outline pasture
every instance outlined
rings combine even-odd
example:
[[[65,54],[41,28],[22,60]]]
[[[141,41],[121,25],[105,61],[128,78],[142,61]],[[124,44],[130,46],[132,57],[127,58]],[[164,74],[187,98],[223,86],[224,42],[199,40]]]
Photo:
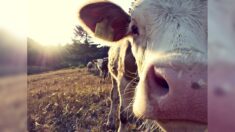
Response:
[[[88,72],[86,68],[76,68],[72,69],[66,69],[28,76],[28,131],[52,131],[69,132],[74,131],[83,132],[90,131],[94,132],[107,131],[116,131],[114,130],[108,130],[104,127],[107,120],[110,105],[109,94],[111,87],[111,82],[109,77],[105,82],[100,82],[100,78]],[[135,125],[133,124],[131,131],[139,131]]]

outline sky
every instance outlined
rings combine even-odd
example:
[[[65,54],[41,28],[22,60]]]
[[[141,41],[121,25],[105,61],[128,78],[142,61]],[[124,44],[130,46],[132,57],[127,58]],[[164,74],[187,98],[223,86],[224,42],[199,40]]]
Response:
[[[73,34],[75,25],[79,24],[77,18],[78,6],[82,3],[81,0],[30,0],[28,4],[28,36],[42,44],[47,45],[63,44],[70,43],[72,38],[75,35]],[[112,0],[113,2],[118,4],[124,8],[127,11],[130,3],[125,2],[128,0]],[[88,0],[82,0],[84,1],[82,2],[86,1]]]
[[[25,37],[27,34],[28,15],[27,17],[28,7],[27,9],[28,4],[27,0],[0,0],[0,19],[1,17],[0,24],[0,31],[7,31],[7,32],[12,34],[17,37]]]

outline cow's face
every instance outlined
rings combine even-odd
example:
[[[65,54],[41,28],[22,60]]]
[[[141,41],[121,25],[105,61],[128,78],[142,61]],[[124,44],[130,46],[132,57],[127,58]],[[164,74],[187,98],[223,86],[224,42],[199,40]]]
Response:
[[[133,52],[137,61],[138,69],[140,76],[140,81],[137,87],[134,105],[134,111],[136,115],[159,120],[163,127],[167,128],[168,130],[173,129],[178,125],[178,129],[192,129],[193,124],[197,124],[198,127],[207,122],[207,19],[206,17],[207,11],[205,2],[197,1],[189,1],[185,3],[180,3],[180,1],[169,0],[159,3],[155,1],[146,1],[142,3],[136,8],[132,14],[131,21],[129,28],[133,35]]]
[[[117,41],[127,36],[132,39],[132,51],[135,57],[138,68],[140,79],[136,90],[133,110],[137,116],[157,120],[167,131],[173,129],[178,131],[194,129],[195,131],[204,129],[207,123],[207,33],[206,2],[201,0],[150,0],[146,0],[139,3],[130,16],[125,13],[121,8],[111,3],[105,2],[90,4],[81,9],[80,13],[80,17],[88,28],[94,32],[97,37],[105,39],[109,41]]]

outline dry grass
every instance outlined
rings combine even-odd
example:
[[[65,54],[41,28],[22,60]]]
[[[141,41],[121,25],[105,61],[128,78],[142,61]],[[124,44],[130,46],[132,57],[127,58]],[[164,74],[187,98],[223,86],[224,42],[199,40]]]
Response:
[[[100,83],[100,78],[89,73],[84,69],[66,69],[42,74],[34,75],[30,75],[28,78],[28,129],[31,131],[59,131],[63,132],[72,131],[104,131],[104,125],[106,121],[109,110],[110,102],[108,97],[111,86],[111,82],[109,78],[105,83]]]
[[[27,94],[28,112],[28,130],[31,132],[37,131],[38,132],[55,132],[53,131],[62,132],[95,132],[118,131],[116,130],[108,130],[105,126],[108,116],[110,104],[109,95],[111,88],[111,83],[110,79],[106,80],[107,81],[101,83],[100,78],[90,73],[84,68],[82,69],[77,68],[75,69],[67,69],[50,72],[41,74],[33,75],[28,76],[28,90]],[[146,122],[145,125],[138,124],[138,127],[135,123],[131,125],[130,131],[134,132],[139,131],[149,131],[158,132],[158,130],[151,125],[151,122]],[[155,128],[153,129],[145,129],[147,128]]]

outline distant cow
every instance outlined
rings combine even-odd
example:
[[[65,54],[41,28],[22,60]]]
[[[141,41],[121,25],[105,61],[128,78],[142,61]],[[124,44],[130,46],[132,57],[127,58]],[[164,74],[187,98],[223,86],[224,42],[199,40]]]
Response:
[[[125,112],[123,113],[130,103],[128,101],[133,95],[126,98],[127,93],[134,94],[133,92],[125,92],[125,90],[130,88],[129,84],[136,77],[127,73],[132,73],[138,70],[139,79],[136,86],[133,106],[133,110],[136,116],[155,120],[166,131],[186,132],[195,131],[204,131],[207,126],[207,0],[137,0],[136,6],[130,16],[118,6],[109,2],[98,2],[86,5],[79,12],[79,16],[82,21],[89,31],[93,32],[95,36],[104,40],[110,41],[112,46],[109,53],[109,70],[112,75],[113,88],[111,96],[112,100],[110,115],[114,115],[117,110],[112,107],[116,107],[117,97],[118,93],[120,99],[119,120],[120,118],[119,132],[124,132],[128,131],[127,126],[127,120]],[[129,55],[132,55],[134,61],[127,59]],[[110,116],[108,124],[114,120]],[[126,43],[127,38],[131,43]]]
[[[94,63],[91,61],[90,60],[87,64],[87,68],[88,72],[91,72],[94,67]]]
[[[96,66],[97,70],[98,68],[99,74],[102,78],[104,81],[105,79],[108,75],[108,58],[106,57],[102,59],[97,59],[93,60],[93,62]]]

